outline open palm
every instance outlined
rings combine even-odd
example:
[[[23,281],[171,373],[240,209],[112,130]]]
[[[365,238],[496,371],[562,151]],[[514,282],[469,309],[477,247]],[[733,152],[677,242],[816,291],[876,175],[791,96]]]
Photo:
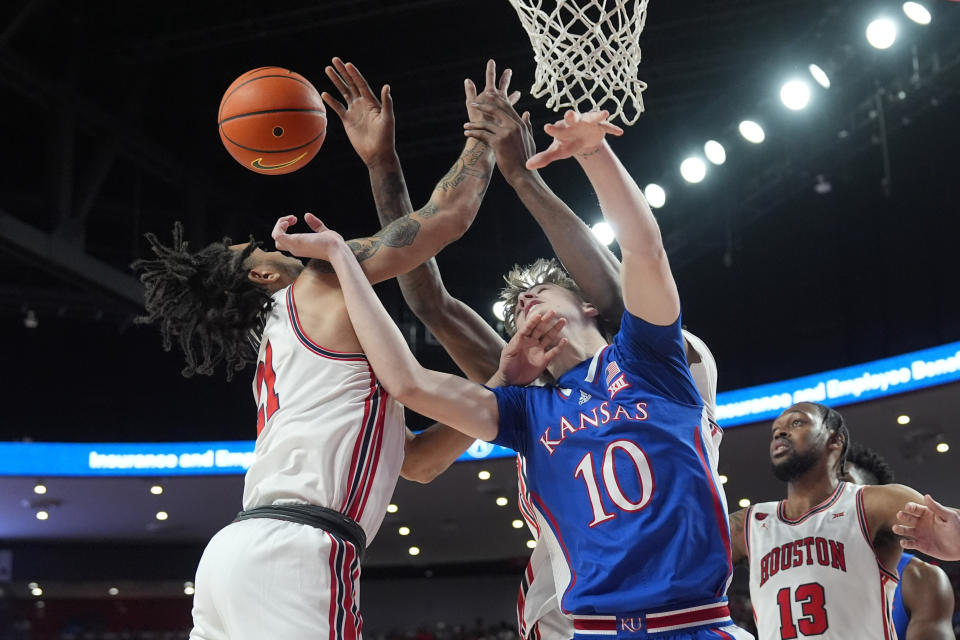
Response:
[[[357,153],[365,164],[369,166],[386,157],[391,157],[395,150],[395,121],[389,85],[383,85],[378,99],[364,77],[352,63],[345,63],[339,58],[333,58],[332,65],[326,67],[325,72],[341,95],[345,103],[341,103],[325,91],[321,96],[324,102],[340,117],[349,140]]]

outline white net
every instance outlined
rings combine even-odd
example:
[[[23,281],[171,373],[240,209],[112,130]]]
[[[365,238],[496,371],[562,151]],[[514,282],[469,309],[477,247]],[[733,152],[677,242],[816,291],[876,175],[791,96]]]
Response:
[[[533,46],[536,64],[535,81],[530,93],[535,97],[549,96],[545,105],[557,112],[562,108],[573,108],[580,112],[602,109],[610,110],[610,120],[619,119],[626,125],[634,124],[644,108],[641,94],[647,85],[638,79],[638,69],[641,59],[639,37],[645,25],[647,0],[510,0]]]

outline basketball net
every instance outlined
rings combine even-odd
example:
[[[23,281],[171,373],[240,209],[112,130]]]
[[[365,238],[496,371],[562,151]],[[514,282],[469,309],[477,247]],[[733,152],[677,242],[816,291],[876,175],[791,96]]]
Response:
[[[648,0],[510,0],[533,46],[536,64],[535,81],[531,89],[531,95],[538,98],[548,95],[546,106],[558,112],[561,108],[572,108],[580,112],[604,109],[610,110],[609,121],[619,118],[627,125],[635,123],[644,108],[641,93],[647,85],[638,79],[638,69],[641,59],[639,37],[644,27]]]

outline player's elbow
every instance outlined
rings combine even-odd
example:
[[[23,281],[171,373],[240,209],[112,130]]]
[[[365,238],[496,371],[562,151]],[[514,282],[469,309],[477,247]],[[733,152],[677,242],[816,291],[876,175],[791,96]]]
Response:
[[[401,467],[401,476],[406,480],[423,484],[428,484],[446,470],[447,466],[441,466],[424,459],[424,456],[412,455],[409,451]]]
[[[388,393],[403,405],[408,406],[416,403],[416,396],[418,392],[417,385],[412,376],[409,372],[401,371],[395,371],[386,379],[381,379],[381,382]]]

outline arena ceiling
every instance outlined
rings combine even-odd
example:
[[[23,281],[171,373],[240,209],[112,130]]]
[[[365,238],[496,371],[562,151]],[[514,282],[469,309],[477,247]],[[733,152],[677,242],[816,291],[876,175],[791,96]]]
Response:
[[[355,62],[375,86],[390,82],[396,104],[398,148],[415,205],[423,202],[462,145],[463,77],[479,80],[488,57],[514,69],[514,84],[537,125],[557,117],[528,95],[534,67],[529,43],[509,3],[489,0],[374,0],[318,2],[84,3],[65,0],[19,0],[0,7],[0,97],[5,165],[0,177],[0,320],[7,363],[2,440],[127,441],[247,439],[253,436],[252,406],[247,380],[181,379],[179,356],[162,353],[154,330],[133,326],[139,292],[127,265],[144,252],[143,231],[165,233],[180,219],[196,244],[227,236],[265,238],[278,215],[314,211],[346,236],[368,235],[377,228],[366,172],[350,148],[334,115],[321,153],[307,168],[286,176],[265,177],[244,170],[226,154],[215,131],[216,110],[225,87],[244,70],[274,64],[294,69],[328,91],[323,68],[334,54]],[[960,297],[956,296],[956,259],[960,81],[960,3],[930,0],[933,22],[924,28],[904,21],[895,2],[781,0],[653,2],[642,38],[646,112],[613,146],[640,183],[659,182],[668,192],[667,206],[657,211],[683,298],[687,326],[706,340],[718,357],[721,389],[731,389],[853,364],[960,339]],[[496,175],[473,229],[438,258],[449,289],[495,322],[489,308],[505,267],[549,253],[549,247],[506,183]],[[780,83],[815,61],[830,70],[834,84],[801,113],[787,112],[777,100]],[[545,179],[589,224],[600,218],[595,199],[576,167],[566,164],[544,170]],[[677,169],[681,160],[710,137],[725,143],[729,160],[698,185],[684,185]],[[881,9],[902,17],[901,39],[888,51],[873,50],[863,38],[863,27]],[[748,116],[765,123],[767,141],[755,147],[738,138],[735,124]],[[452,369],[452,364],[420,331],[414,348],[428,366]],[[379,288],[398,323],[413,323],[392,284]],[[212,510],[190,539],[203,539],[235,506]],[[936,396],[931,420],[953,424],[945,396]],[[211,481],[204,489],[223,496],[240,494],[233,481]],[[405,485],[412,503],[433,490]]]

